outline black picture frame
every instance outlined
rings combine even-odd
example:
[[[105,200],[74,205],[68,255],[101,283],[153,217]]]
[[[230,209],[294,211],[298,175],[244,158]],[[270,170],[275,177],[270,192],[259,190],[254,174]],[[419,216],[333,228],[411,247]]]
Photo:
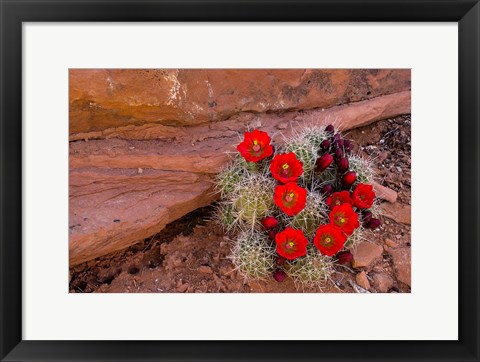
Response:
[[[254,361],[349,360],[355,361],[394,360],[418,360],[479,361],[479,194],[479,169],[480,31],[480,5],[477,0],[327,0],[272,1],[226,0],[140,0],[112,1],[0,0],[1,21],[0,176],[0,247],[0,290],[0,360],[5,361],[105,361],[110,360],[137,361]],[[22,22],[61,22],[192,21],[380,21],[384,22],[399,21],[458,22],[459,29],[459,274],[459,341],[178,341],[42,341],[22,340],[22,83]]]

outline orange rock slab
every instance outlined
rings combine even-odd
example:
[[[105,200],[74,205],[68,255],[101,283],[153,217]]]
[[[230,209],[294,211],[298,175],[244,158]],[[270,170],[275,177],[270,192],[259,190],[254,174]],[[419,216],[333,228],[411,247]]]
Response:
[[[154,124],[166,126],[190,126],[208,122],[221,121],[241,112],[252,112],[256,113],[325,108],[347,103],[359,101],[410,89],[410,69],[404,69],[258,69],[70,69],[69,76],[70,134],[82,133],[135,125]]]

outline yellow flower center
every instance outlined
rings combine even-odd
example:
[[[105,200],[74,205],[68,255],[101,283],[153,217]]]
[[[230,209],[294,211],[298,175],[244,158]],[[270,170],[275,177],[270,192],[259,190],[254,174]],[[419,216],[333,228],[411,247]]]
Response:
[[[292,249],[294,247],[295,243],[291,241],[290,241],[288,242],[287,242],[285,246],[287,250],[288,249]]]
[[[331,243],[331,241],[332,241],[330,237],[327,237],[327,239],[326,237],[324,241],[326,245],[327,244]]]
[[[295,195],[293,192],[291,193],[286,195],[285,199],[287,202],[291,202],[293,199]]]
[[[285,170],[289,168],[289,165],[286,163],[282,165],[282,168]]]
[[[256,152],[260,151],[261,147],[261,146],[258,142],[258,140],[254,140],[253,142],[253,146],[252,148],[254,152]]]

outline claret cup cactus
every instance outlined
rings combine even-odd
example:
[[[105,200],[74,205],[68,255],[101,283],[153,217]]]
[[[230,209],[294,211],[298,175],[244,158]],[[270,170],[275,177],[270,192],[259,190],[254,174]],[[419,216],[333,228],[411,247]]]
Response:
[[[259,130],[245,133],[243,141],[237,146],[238,153],[233,156],[231,162],[218,174],[216,188],[221,197],[216,217],[233,239],[231,258],[236,267],[246,278],[253,279],[273,278],[279,282],[290,276],[298,286],[320,286],[329,280],[336,264],[344,264],[349,248],[362,239],[365,229],[378,227],[381,221],[376,217],[375,194],[371,184],[374,174],[371,162],[353,153],[353,144],[330,125],[306,128],[289,138],[284,138],[282,146],[273,147],[269,135]]]

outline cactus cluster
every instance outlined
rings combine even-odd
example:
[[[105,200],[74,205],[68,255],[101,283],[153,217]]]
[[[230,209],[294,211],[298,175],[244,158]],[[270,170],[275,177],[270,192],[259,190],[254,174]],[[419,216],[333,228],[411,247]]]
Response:
[[[239,233],[236,239],[233,243],[231,259],[236,267],[246,278],[257,279],[264,279],[271,277],[275,264],[275,251],[271,246],[267,236],[255,230],[244,230]]]
[[[232,238],[231,258],[237,269],[248,279],[264,279],[272,276],[280,282],[287,276],[293,279],[297,286],[320,286],[330,279],[336,260],[335,256],[341,249],[343,253],[361,239],[365,228],[377,227],[378,221],[369,186],[375,176],[370,161],[352,153],[352,142],[344,138],[330,126],[317,126],[304,129],[283,140],[283,145],[274,148],[267,133],[256,130],[244,133],[244,141],[236,147],[240,154],[233,154],[231,161],[217,176],[216,191],[222,196],[217,209],[216,218]]]
[[[309,183],[314,179],[315,163],[318,157],[317,153],[320,147],[321,142],[327,137],[327,134],[324,127],[318,126],[313,127],[307,127],[298,132],[294,132],[293,136],[284,140],[284,145],[281,150],[286,153],[290,152],[294,152],[298,160],[303,163],[304,174],[300,176],[300,182],[305,185]]]
[[[313,287],[320,286],[328,281],[333,271],[334,271],[333,266],[334,264],[332,259],[323,255],[314,247],[308,247],[306,255],[303,257],[298,259],[291,263],[289,263],[285,269],[287,275],[293,279],[296,285],[303,287]]]

